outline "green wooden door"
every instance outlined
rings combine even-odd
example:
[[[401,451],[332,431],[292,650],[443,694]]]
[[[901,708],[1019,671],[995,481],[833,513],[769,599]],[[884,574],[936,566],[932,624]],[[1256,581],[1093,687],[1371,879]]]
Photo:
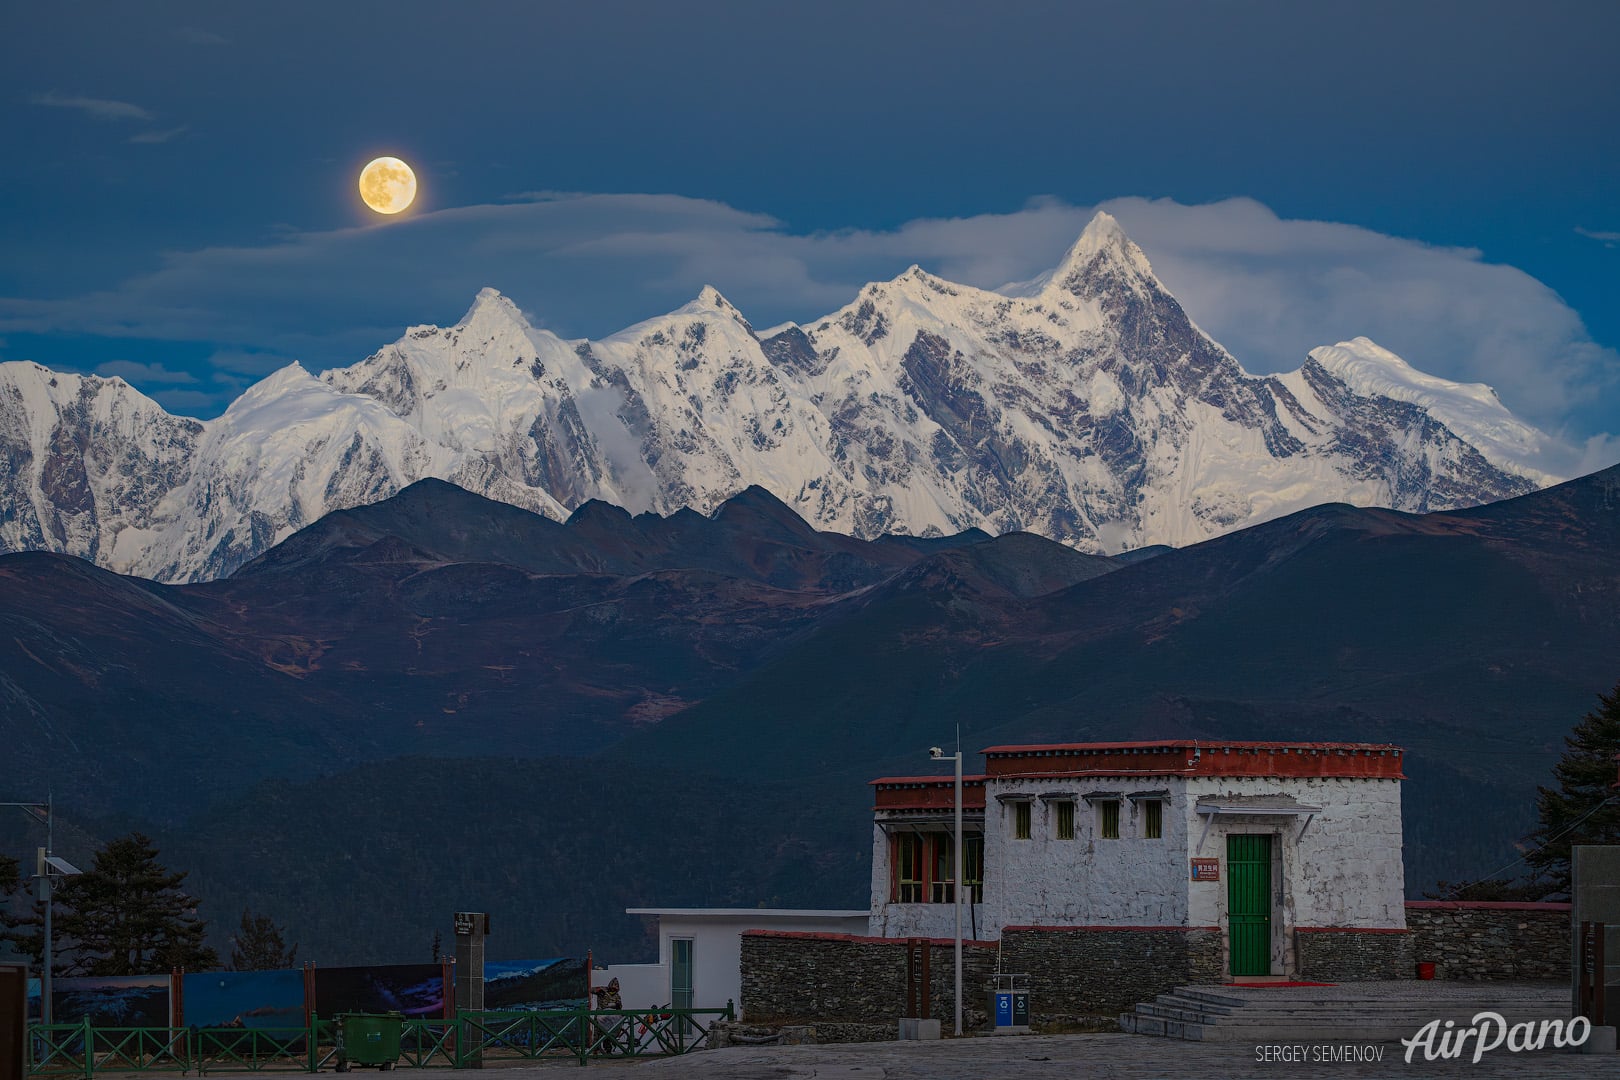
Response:
[[[674,1009],[693,1009],[694,989],[694,976],[693,939],[673,938],[669,941],[671,948],[670,987],[670,1004]]]
[[[1269,835],[1231,835],[1227,837],[1228,905],[1228,929],[1231,975],[1236,976],[1267,975],[1271,973],[1271,848]]]

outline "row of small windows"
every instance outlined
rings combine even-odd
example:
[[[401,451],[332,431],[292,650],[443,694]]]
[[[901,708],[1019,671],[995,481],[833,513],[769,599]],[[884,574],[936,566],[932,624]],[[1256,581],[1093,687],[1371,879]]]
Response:
[[[1120,801],[1104,800],[1097,803],[1097,836],[1102,839],[1120,839]],[[1072,840],[1076,838],[1076,804],[1072,801],[1053,802],[1054,837],[1059,840]],[[1160,839],[1163,835],[1163,802],[1158,800],[1147,800],[1138,804],[1142,810],[1140,836],[1144,839]],[[1013,835],[1015,839],[1026,840],[1032,838],[1032,804],[1027,801],[1013,802]]]
[[[890,901],[902,903],[955,903],[954,844],[948,833],[931,833],[926,836],[913,833],[899,833],[892,837],[894,874]],[[964,885],[969,903],[983,903],[984,837],[976,834],[963,836]]]

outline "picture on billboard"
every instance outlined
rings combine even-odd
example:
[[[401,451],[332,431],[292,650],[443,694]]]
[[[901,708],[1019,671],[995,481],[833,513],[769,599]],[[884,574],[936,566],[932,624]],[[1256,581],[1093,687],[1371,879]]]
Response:
[[[398,1012],[409,1017],[442,1017],[445,1009],[443,971],[439,964],[411,964],[332,968],[317,968],[315,972],[315,1004],[318,1015],[329,1018],[348,1012],[367,1013]]]
[[[236,1028],[271,1028],[302,1027],[304,1023],[304,983],[302,970],[189,973],[183,976],[182,991],[183,1022],[186,1026]]]
[[[100,1027],[167,1027],[171,1025],[170,978],[166,975],[152,976],[82,977],[53,979],[53,1019],[56,1024],[76,1023],[88,1018],[92,1025]],[[30,1001],[30,1010],[35,1016],[40,1012],[37,996]]]
[[[588,973],[585,958],[561,958],[529,961],[486,961],[484,967],[485,980],[484,1001],[486,1010],[513,1009],[535,1010],[584,1007],[588,990]]]

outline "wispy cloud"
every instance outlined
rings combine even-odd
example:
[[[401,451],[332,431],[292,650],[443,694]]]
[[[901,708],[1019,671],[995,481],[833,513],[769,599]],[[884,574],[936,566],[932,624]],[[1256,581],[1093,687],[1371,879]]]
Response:
[[[293,362],[294,358],[277,353],[240,349],[222,349],[214,352],[207,360],[208,365],[217,372],[258,377],[269,374]]]
[[[192,389],[162,389],[148,395],[171,414],[186,416],[203,416],[217,414],[235,395]]]
[[[1083,207],[1044,197],[1008,213],[912,220],[893,229],[794,233],[772,217],[713,201],[658,194],[584,195],[545,191],[512,203],[441,209],[401,222],[284,236],[263,245],[173,253],[154,271],[97,293],[59,300],[0,299],[0,332],[65,332],[209,342],[239,347],[216,355],[212,371],[256,377],[297,355],[313,370],[355,362],[417,323],[455,321],[483,285],[495,286],[562,336],[601,336],[684,303],[708,283],[723,291],[756,326],[815,319],[850,302],[865,282],[895,277],[913,262],[948,279],[985,288],[1033,277],[1055,265],[1098,208],[1114,214],[1194,320],[1256,374],[1296,369],[1312,347],[1366,335],[1425,371],[1456,381],[1489,383],[1512,411],[1572,444],[1613,426],[1620,386],[1620,355],[1593,342],[1577,313],[1546,285],[1516,268],[1487,263],[1476,250],[1436,247],[1342,223],[1284,219],[1250,199],[1195,206],[1133,197]],[[1587,448],[1599,456],[1615,449],[1601,438]],[[1572,465],[1548,461],[1548,471],[1572,473]]]
[[[147,109],[128,102],[82,96],[64,95],[52,92],[32,94],[29,99],[32,104],[49,107],[79,110],[99,119],[110,120],[136,120],[149,121],[154,118]]]
[[[195,384],[198,380],[190,372],[167,369],[162,363],[143,363],[125,360],[113,360],[98,365],[94,370],[94,374],[105,377],[120,377],[133,384],[151,383],[162,384]]]
[[[174,36],[179,40],[188,44],[202,46],[222,46],[230,43],[230,39],[215,32],[192,26],[181,26],[174,31]]]
[[[133,144],[159,144],[166,143],[179,136],[190,129],[188,125],[182,125],[171,129],[142,132],[132,136],[127,141]]]
[[[1620,241],[1620,232],[1591,230],[1583,227],[1576,227],[1574,231],[1578,234],[1604,243],[1606,247],[1614,248]]]

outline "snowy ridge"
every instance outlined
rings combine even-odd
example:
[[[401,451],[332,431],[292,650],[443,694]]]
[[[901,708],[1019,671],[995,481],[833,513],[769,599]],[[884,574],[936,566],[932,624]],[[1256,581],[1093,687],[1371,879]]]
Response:
[[[1460,384],[1417,371],[1396,355],[1362,336],[1352,340],[1311,350],[1309,356],[1359,394],[1371,397],[1383,397],[1416,404],[1482,453],[1492,463],[1536,481],[1542,487],[1560,480],[1525,463],[1546,448],[1547,435],[1517,419],[1503,406],[1492,388],[1483,384]]]
[[[189,463],[207,426],[199,421],[173,416],[122,380],[57,373],[31,362],[0,363],[0,546],[5,550],[50,550],[71,554],[105,565],[118,565],[112,549],[119,535],[141,533],[160,519],[159,505],[188,475]]]
[[[872,283],[826,318],[759,331],[712,286],[685,305],[597,341],[567,341],[527,323],[516,304],[484,288],[452,327],[419,326],[359,363],[313,376],[294,363],[252,387],[219,418],[205,423],[173,417],[120,381],[57,375],[35,365],[0,365],[0,546],[73,552],[113,569],[171,581],[217,578],[327,512],[384,498],[429,476],[559,519],[590,499],[667,514],[686,506],[705,513],[753,483],[768,489],[819,528],[858,534],[1034,531],[1093,553],[1190,542],[1328,500],[1427,512],[1519,495],[1557,479],[1528,466],[1546,437],[1511,416],[1487,389],[1428,377],[1364,338],[1313,351],[1298,372],[1257,378],[1192,323],[1112,217],[1099,213],[1053,271],[1025,285],[991,292],[945,281],[914,266],[890,281]]]

